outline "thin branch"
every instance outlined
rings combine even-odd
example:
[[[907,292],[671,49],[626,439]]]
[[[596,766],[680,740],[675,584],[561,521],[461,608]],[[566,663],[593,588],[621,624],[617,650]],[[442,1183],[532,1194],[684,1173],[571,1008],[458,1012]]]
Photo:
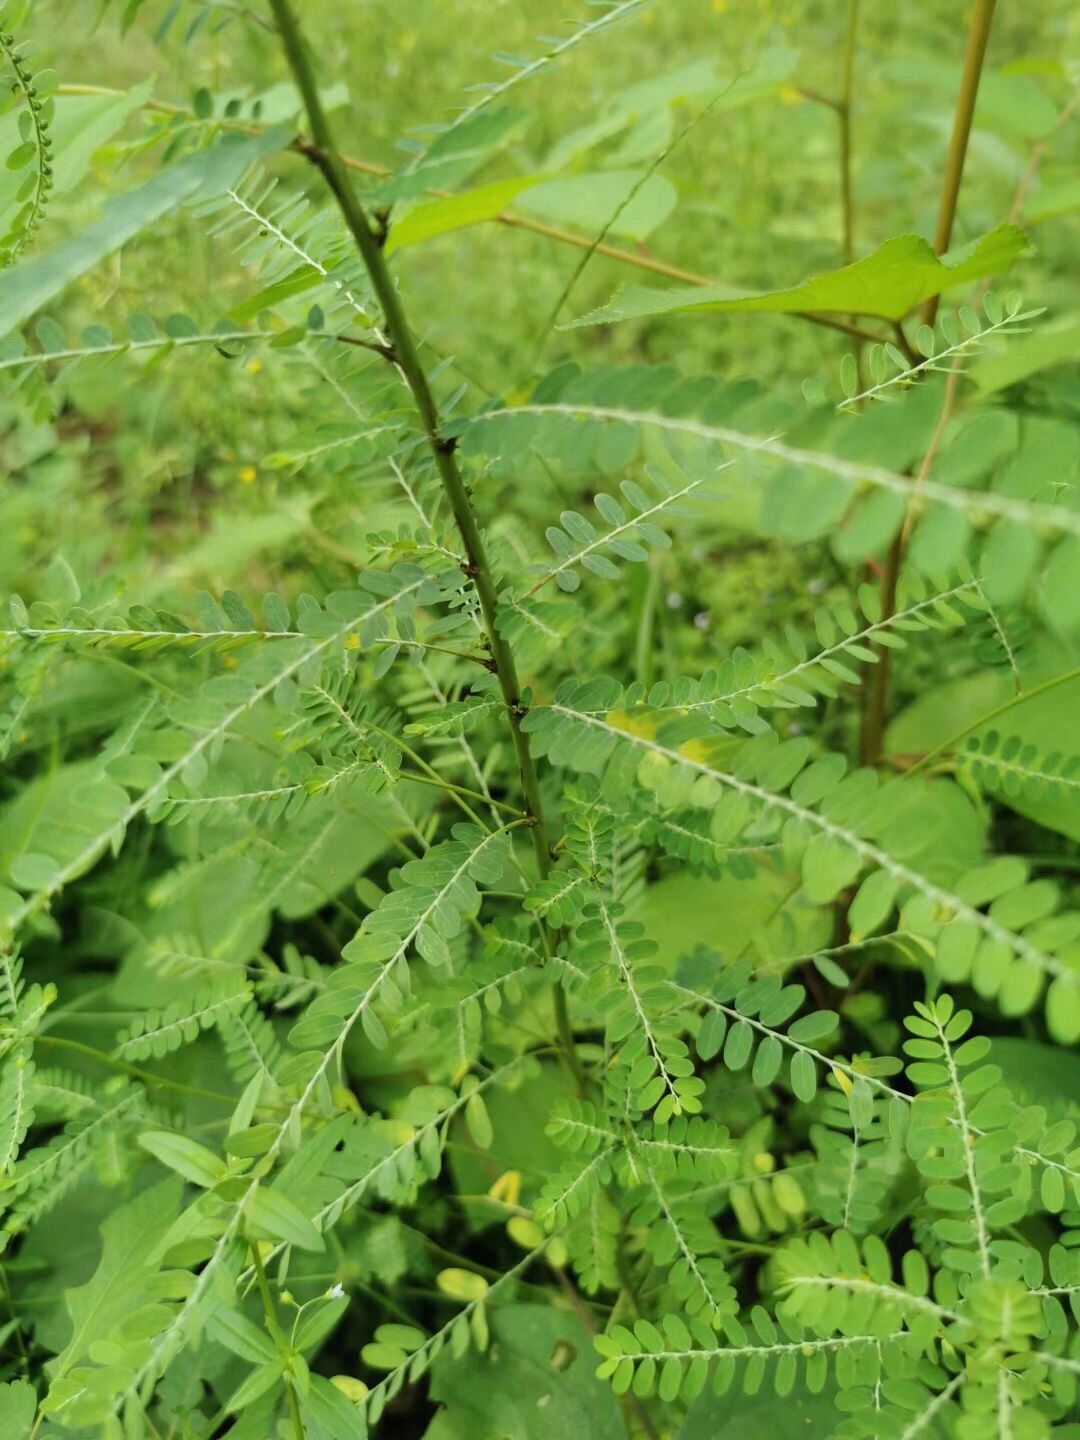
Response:
[[[934,242],[935,253],[942,256],[949,248],[978,90],[996,0],[975,0],[946,166]],[[864,676],[864,704],[860,732],[860,752],[863,763],[877,763],[881,755],[886,716],[891,665],[889,650],[879,651],[873,676]],[[885,559],[880,586],[882,615],[887,616],[895,611],[899,574],[913,517],[913,506],[907,506],[904,523],[894,538]],[[914,498],[919,498],[954,407],[958,374],[954,365],[934,436],[920,468]],[[941,295],[933,295],[924,302],[920,312],[920,323],[933,327]]]
[[[476,588],[493,665],[506,708],[540,877],[548,876],[552,862],[536,768],[521,723],[523,716],[520,684],[513,651],[497,625],[498,593],[482,535],[456,456],[456,443],[442,436],[438,408],[380,242],[355,191],[336,148],[312,67],[289,0],[271,0],[286,57],[302,97],[314,139],[305,152],[326,180],[366,268],[381,309],[394,360],[408,385],[430,450],[463,543],[467,559],[464,571]],[[555,989],[556,1024],[569,1065],[581,1083],[582,1077],[569,1023],[565,991],[559,983]]]
[[[836,106],[840,130],[840,175],[843,235],[842,246],[845,264],[851,264],[854,259],[854,207],[852,181],[852,111],[854,80],[854,64],[859,0],[848,0],[848,13],[845,40],[842,96]]]
[[[685,269],[651,255],[602,242],[573,230],[550,224],[510,210],[483,217],[484,221],[531,233],[685,285],[714,288],[722,283],[713,277]],[[200,122],[188,107],[150,99],[141,108],[156,113],[254,136],[263,133],[265,126],[219,117]],[[792,317],[872,343],[882,343],[882,336],[836,316],[809,311],[793,311]],[[354,156],[342,154],[337,157],[344,170],[384,180],[394,173],[389,167]],[[58,93],[72,95],[108,95],[125,93],[110,87],[79,84],[66,84],[58,87]],[[312,141],[299,134],[288,146],[295,152],[314,159]],[[433,198],[450,198],[458,192],[437,187],[427,187],[423,193]]]
[[[959,194],[983,64],[995,8],[996,0],[976,0],[971,15],[968,41],[944,178],[934,242],[935,254],[941,255],[948,251],[951,242]],[[936,294],[925,301],[920,313],[921,324],[934,325],[941,296]]]

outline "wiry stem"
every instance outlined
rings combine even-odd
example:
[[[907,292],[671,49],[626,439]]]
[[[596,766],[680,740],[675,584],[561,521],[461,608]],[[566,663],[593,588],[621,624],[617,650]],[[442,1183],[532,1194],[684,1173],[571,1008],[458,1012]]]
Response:
[[[851,169],[852,149],[852,105],[853,99],[855,46],[858,17],[858,0],[848,0],[848,14],[845,41],[842,95],[837,107],[840,130],[840,172],[842,215],[842,246],[845,265],[854,261],[854,206]]]
[[[967,48],[947,160],[934,243],[935,252],[940,255],[947,251],[951,242],[955,216],[977,96],[996,0],[975,0],[971,18]],[[935,295],[925,301],[920,314],[921,323],[933,325],[941,296]]]
[[[301,94],[313,138],[304,151],[321,172],[335,198],[365,266],[380,305],[394,360],[410,392],[466,552],[465,572],[476,588],[494,669],[508,716],[540,878],[547,877],[552,863],[537,773],[521,723],[524,712],[514,654],[497,626],[497,591],[481,531],[455,454],[456,442],[441,435],[439,411],[378,237],[350,181],[334,142],[307,52],[289,0],[270,0],[289,66]],[[558,984],[555,993],[556,1025],[570,1065],[581,1079],[564,993]]]
[[[934,243],[935,253],[941,255],[949,249],[981,73],[996,0],[975,0],[970,25],[968,43],[943,183]],[[890,651],[880,651],[872,679],[868,676],[860,747],[862,762],[873,764],[880,759],[886,715],[890,669]],[[882,614],[887,617],[895,611],[898,583],[910,519],[910,510],[907,521],[897,533],[887,553],[880,584]],[[951,409],[951,392],[947,399],[934,440],[921,468],[922,476],[928,471]],[[941,296],[935,295],[925,301],[920,312],[920,323],[933,326]]]

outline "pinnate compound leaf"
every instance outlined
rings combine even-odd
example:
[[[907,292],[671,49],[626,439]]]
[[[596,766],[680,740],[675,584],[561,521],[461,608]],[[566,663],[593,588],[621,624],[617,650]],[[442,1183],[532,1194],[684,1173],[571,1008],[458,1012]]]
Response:
[[[260,155],[272,153],[288,141],[288,132],[279,128],[254,138],[234,139],[198,152],[162,170],[145,184],[109,201],[101,217],[59,248],[0,278],[0,335],[5,335],[27,320],[69,285],[119,248],[190,200],[218,195],[241,176]]]

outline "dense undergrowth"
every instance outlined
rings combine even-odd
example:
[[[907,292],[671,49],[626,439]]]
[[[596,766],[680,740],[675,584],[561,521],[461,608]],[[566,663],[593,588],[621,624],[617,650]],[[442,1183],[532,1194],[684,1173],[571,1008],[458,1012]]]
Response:
[[[1080,982],[1078,668],[1080,401],[1076,372],[1078,21],[1066,6],[889,7],[601,3],[569,23],[542,4],[335,7],[284,0],[116,0],[101,7],[8,1],[0,15],[2,579],[12,601],[0,642],[0,1435],[5,1440],[305,1440],[791,1436],[1032,1440],[1080,1433]],[[474,76],[487,25],[513,45]]]

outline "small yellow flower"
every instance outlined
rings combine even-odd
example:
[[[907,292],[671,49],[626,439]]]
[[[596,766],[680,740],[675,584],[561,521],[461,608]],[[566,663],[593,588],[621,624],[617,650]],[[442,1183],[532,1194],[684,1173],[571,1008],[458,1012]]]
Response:
[[[247,373],[254,375],[259,374],[263,368],[263,363],[261,359],[257,357],[253,357],[247,362],[246,369]]]
[[[778,97],[781,104],[790,106],[801,103],[805,98],[796,87],[785,84],[780,87],[778,91]]]
[[[359,648],[360,642],[357,632],[350,632],[346,638],[345,645],[345,650],[355,650]]]
[[[516,1206],[520,1198],[522,1176],[518,1170],[510,1170],[498,1176],[487,1193],[491,1199],[502,1202],[509,1206]]]
[[[718,14],[724,13],[728,8],[728,0],[713,0],[713,10]]]
[[[257,469],[253,466],[249,465],[241,468],[239,474],[239,478],[242,483],[250,485],[254,483],[257,478]]]

